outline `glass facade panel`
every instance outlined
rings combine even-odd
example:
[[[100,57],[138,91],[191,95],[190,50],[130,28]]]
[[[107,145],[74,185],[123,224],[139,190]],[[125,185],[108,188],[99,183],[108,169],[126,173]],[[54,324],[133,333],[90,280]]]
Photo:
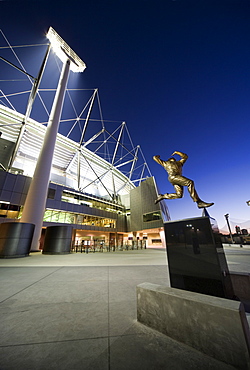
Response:
[[[55,210],[46,210],[44,215],[44,219],[42,219],[46,222],[50,222],[63,223],[72,224],[85,225],[111,228],[115,228],[116,226],[116,220],[107,218],[102,218],[100,217],[81,214],[78,214],[70,212],[66,212]]]
[[[48,196],[47,194],[48,199],[54,199],[55,197],[56,190],[51,188],[48,188]]]
[[[51,219],[53,212],[52,210],[46,210],[44,216],[43,220],[47,222],[51,222]]]

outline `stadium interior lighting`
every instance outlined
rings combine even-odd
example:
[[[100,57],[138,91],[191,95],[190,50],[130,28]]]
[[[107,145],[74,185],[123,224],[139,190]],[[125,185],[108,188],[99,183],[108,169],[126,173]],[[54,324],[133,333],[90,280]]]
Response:
[[[49,40],[54,51],[59,58],[64,64],[68,59],[71,61],[70,66],[70,70],[74,72],[83,72],[87,66],[69,46],[59,35],[52,27],[50,27],[46,36]]]

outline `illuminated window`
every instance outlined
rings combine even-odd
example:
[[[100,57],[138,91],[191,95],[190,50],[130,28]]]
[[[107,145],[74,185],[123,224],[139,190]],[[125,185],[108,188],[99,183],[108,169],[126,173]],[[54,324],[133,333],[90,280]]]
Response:
[[[161,213],[159,212],[150,212],[152,213],[143,214],[143,222],[148,222],[160,220],[162,219],[161,217]]]
[[[0,202],[0,217],[5,218],[15,219],[19,218],[20,210],[21,207],[17,205],[15,205],[5,202]]]
[[[92,208],[100,209],[115,213],[120,214],[124,213],[124,209],[121,205],[113,204],[113,203],[100,198],[94,198],[94,197],[90,195],[86,195],[68,191],[63,191],[62,194],[61,201],[85,206]]]

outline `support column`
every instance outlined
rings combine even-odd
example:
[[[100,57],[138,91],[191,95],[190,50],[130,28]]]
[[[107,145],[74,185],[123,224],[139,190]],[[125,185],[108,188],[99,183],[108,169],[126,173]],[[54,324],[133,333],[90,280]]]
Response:
[[[43,145],[39,156],[33,177],[25,203],[21,220],[21,222],[31,223],[35,224],[35,229],[31,247],[31,251],[39,250],[39,240],[41,233],[44,213],[46,205],[47,195],[53,156],[58,130],[65,94],[70,68],[70,62],[68,59],[63,66],[56,93],[51,111]]]

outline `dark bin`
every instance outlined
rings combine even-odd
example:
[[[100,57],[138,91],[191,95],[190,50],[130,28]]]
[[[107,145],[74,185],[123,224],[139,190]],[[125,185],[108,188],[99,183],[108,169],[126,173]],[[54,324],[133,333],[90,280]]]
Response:
[[[12,258],[25,257],[29,255],[35,226],[34,224],[17,222],[8,222],[0,224],[0,258]]]
[[[50,226],[46,229],[44,241],[43,254],[69,254],[71,249],[72,238],[73,228],[72,226]]]

